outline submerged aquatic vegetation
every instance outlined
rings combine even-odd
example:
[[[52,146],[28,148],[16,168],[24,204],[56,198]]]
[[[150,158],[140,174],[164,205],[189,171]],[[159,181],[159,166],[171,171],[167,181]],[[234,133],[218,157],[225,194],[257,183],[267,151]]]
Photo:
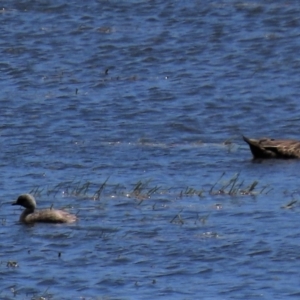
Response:
[[[99,189],[97,190],[93,196],[94,201],[95,200],[99,200],[102,192],[103,192],[104,189],[109,179],[109,177],[107,177],[107,179],[101,184]]]
[[[160,188],[159,186],[149,187],[151,180],[147,180],[146,182],[138,181],[131,192],[129,192],[125,193],[127,198],[134,198],[138,200],[140,200],[138,204],[139,206],[144,200],[148,199],[157,192]]]
[[[186,187],[186,189],[181,191],[179,196],[181,197],[186,196],[191,196],[195,195],[201,197],[205,196],[204,195],[204,191],[203,189],[197,190],[191,187]]]
[[[149,199],[160,200],[162,195],[174,199],[181,199],[185,197],[197,197],[205,200],[207,196],[211,197],[220,195],[231,196],[256,196],[262,194],[267,195],[272,189],[268,185],[264,186],[259,189],[259,181],[255,180],[249,183],[240,178],[240,173],[236,174],[227,180],[222,180],[225,175],[225,171],[216,182],[209,187],[196,188],[189,186],[176,188],[172,187],[167,188],[162,185],[153,184],[151,179],[143,181],[141,180],[134,184],[129,189],[120,183],[114,184],[109,182],[110,177],[107,177],[101,184],[90,181],[77,180],[62,182],[51,188],[34,187],[29,193],[35,196],[42,196],[43,193],[56,197],[57,194],[61,194],[66,197],[76,198],[89,200],[114,199],[123,199],[130,198],[138,201],[136,205],[140,205],[145,201]]]
[[[201,225],[206,225],[207,221],[210,216],[210,213],[201,216],[199,213],[196,213],[196,218],[195,218],[190,215],[189,214],[188,218],[184,218],[182,214],[184,213],[184,209],[182,209],[171,219],[170,223],[172,224],[176,224],[183,225],[187,223],[189,222],[187,221],[192,221],[195,225],[199,223],[200,221]]]
[[[170,222],[171,223],[175,223],[183,225],[184,224],[184,220],[182,219],[180,213],[184,210],[182,209],[181,211],[174,216]]]
[[[36,187],[34,188],[33,189],[29,191],[29,193],[36,197],[41,196],[44,189],[45,188]]]
[[[228,195],[232,196],[241,195],[248,195],[252,196],[260,194],[262,194],[268,186],[263,187],[262,191],[257,191],[254,189],[258,186],[259,182],[255,180],[249,185],[245,186],[244,181],[245,180],[240,180],[240,173],[235,174],[232,178],[225,182],[221,184],[220,183],[221,180],[225,174],[225,172],[224,172],[215,184],[214,183],[209,191],[210,196],[211,195]],[[271,189],[270,189],[265,192],[265,194],[269,193]],[[217,188],[215,187],[220,186]]]
[[[283,206],[281,207],[287,209],[292,209],[296,206],[295,205],[298,201],[294,199],[292,200],[287,204]]]

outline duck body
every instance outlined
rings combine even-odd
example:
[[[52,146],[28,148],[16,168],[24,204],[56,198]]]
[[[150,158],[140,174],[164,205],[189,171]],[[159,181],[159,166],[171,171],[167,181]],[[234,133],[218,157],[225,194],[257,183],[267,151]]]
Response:
[[[291,159],[300,158],[300,141],[294,140],[278,140],[270,138],[254,139],[250,139],[244,136],[243,137],[244,141],[248,144],[252,153],[254,158],[261,158],[265,159],[268,158],[287,159]]]
[[[20,222],[28,224],[37,222],[50,223],[74,223],[78,218],[74,215],[62,210],[58,210],[50,208],[48,209],[36,210],[36,202],[33,196],[29,194],[22,194],[18,198],[12,205],[19,205],[25,207],[25,209],[22,213],[19,220]]]

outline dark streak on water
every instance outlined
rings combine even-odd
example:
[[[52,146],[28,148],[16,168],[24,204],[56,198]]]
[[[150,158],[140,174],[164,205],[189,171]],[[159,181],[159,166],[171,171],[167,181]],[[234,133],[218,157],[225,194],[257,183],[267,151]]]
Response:
[[[77,1],[76,2],[46,1],[4,1],[0,12],[1,32],[0,50],[1,92],[0,136],[1,191],[0,299],[121,299],[286,299],[299,297],[299,206],[296,202],[290,210],[281,208],[299,197],[298,161],[270,161],[252,162],[249,150],[241,140],[241,135],[299,138],[299,88],[300,84],[299,35],[299,6],[291,1],[133,1]],[[34,190],[40,207],[63,207],[79,215],[80,221],[74,225],[47,225],[24,226],[17,223],[21,210],[8,205],[18,194]],[[254,181],[259,181],[252,195],[241,195]],[[224,187],[239,172],[236,186]],[[210,193],[212,186],[226,172]]]

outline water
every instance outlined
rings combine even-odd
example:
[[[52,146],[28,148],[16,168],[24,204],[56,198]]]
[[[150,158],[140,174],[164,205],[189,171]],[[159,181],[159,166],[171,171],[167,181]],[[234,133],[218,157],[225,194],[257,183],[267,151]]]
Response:
[[[299,118],[299,8],[296,3],[280,1],[171,1],[90,1],[70,3],[46,1],[9,1],[1,11],[1,54],[0,175],[1,197],[0,299],[204,299],[282,299],[299,297],[299,240],[298,219],[299,207],[296,202],[290,210],[282,207],[299,198],[298,161],[271,161],[252,162],[250,152],[240,135],[255,137],[266,136],[297,139]],[[21,209],[9,205],[20,193],[34,193],[39,207],[61,207],[79,216],[79,222],[71,225],[40,224],[25,226],[17,222]],[[248,193],[250,186],[257,181],[257,185]]]

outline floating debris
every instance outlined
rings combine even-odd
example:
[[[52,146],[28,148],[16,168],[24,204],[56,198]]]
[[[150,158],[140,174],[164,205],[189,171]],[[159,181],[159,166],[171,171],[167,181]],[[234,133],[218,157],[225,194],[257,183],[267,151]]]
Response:
[[[288,204],[281,207],[282,208],[286,209],[290,209],[294,208],[294,204],[298,203],[297,202],[297,200],[292,200],[292,201],[288,203]]]
[[[14,268],[18,267],[18,262],[16,261],[8,261],[6,266],[9,268]]]

